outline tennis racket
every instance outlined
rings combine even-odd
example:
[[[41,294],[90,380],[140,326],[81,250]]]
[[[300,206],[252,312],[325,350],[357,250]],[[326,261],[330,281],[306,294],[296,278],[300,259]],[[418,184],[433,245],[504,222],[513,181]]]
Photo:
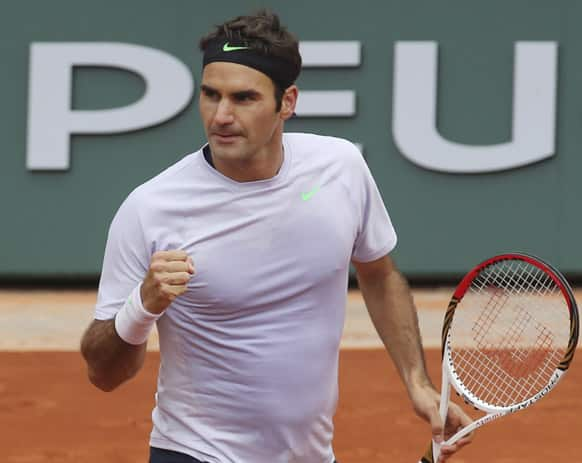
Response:
[[[462,429],[440,445],[433,440],[429,449],[419,463],[437,463],[441,445],[452,444],[481,426],[498,418],[531,406],[553,389],[564,375],[572,361],[577,344],[579,331],[579,313],[570,285],[556,268],[536,257],[521,253],[508,253],[493,257],[481,263],[465,275],[457,287],[447,308],[442,329],[442,386],[439,412],[443,423],[447,415],[451,384],[465,402],[487,414]]]

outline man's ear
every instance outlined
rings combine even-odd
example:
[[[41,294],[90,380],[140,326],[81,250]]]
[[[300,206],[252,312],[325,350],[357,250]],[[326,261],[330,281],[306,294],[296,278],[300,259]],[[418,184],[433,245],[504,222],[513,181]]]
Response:
[[[286,89],[282,97],[281,112],[280,110],[281,119],[286,120],[292,117],[295,111],[298,95],[298,88],[296,85],[292,85]]]

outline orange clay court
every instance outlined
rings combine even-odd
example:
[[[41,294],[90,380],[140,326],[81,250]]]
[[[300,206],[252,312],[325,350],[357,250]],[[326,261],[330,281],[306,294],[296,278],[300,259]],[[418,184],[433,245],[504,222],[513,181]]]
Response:
[[[79,463],[145,463],[158,360],[157,340],[153,334],[145,367],[135,379],[112,393],[102,393],[88,383],[83,362],[77,349],[82,331],[92,317],[94,291],[32,291],[22,292],[3,290],[0,296],[0,463],[74,462]],[[379,346],[359,294],[351,291],[348,300],[347,318],[340,360],[340,399],[335,421],[336,429],[334,447],[339,463],[416,463],[430,439],[428,426],[413,414],[404,390],[387,355]],[[575,463],[582,462],[582,395],[582,358],[577,358],[561,384],[545,398],[531,408],[480,428],[472,445],[449,461],[453,463]],[[414,290],[430,373],[435,383],[440,385],[439,333],[443,314],[451,292],[451,288]],[[579,301],[582,293],[578,290],[576,296]]]

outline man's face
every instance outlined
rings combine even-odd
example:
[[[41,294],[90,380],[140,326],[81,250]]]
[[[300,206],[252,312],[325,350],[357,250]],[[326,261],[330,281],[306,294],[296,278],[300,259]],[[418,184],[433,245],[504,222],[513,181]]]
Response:
[[[269,155],[274,149],[280,149],[280,134],[282,130],[283,120],[281,112],[276,112],[276,103],[274,95],[274,84],[268,76],[252,68],[238,64],[225,62],[213,62],[204,67],[199,102],[200,113],[213,156],[223,161],[234,160],[249,160],[257,154]]]

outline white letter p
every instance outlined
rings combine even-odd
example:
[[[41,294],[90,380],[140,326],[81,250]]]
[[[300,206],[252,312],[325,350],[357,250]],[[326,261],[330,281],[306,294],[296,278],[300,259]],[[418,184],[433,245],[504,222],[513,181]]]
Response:
[[[100,134],[126,132],[151,126],[166,121],[184,109],[191,99],[193,91],[193,81],[189,69],[181,62],[172,56],[158,50],[141,46],[119,43],[35,43],[31,44],[28,116],[28,132],[26,166],[31,170],[64,170],[70,166],[70,134]],[[144,96],[136,102],[123,107],[101,110],[71,110],[73,66],[97,66],[121,68],[137,73],[145,80],[146,88]]]

